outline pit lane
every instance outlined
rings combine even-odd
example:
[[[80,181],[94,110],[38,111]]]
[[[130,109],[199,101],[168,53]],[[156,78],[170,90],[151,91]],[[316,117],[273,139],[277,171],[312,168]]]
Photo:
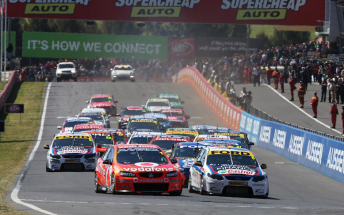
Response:
[[[342,197],[344,193],[344,185],[325,176],[288,160],[271,152],[256,147],[252,148],[260,163],[266,163],[270,186],[270,199],[261,199],[199,195],[200,194],[190,194],[184,188],[182,196],[176,197],[165,195],[127,195],[95,194],[93,187],[94,172],[57,172],[49,173],[45,172],[46,152],[42,145],[50,144],[54,135],[59,131],[55,128],[64,122],[64,117],[73,116],[86,106],[85,101],[89,100],[90,96],[97,93],[109,93],[114,95],[115,99],[119,101],[118,108],[130,105],[143,105],[148,98],[154,98],[161,93],[177,93],[185,101],[184,108],[187,114],[191,116],[189,125],[206,124],[224,126],[208,108],[189,85],[183,84],[170,84],[118,82],[114,83],[52,83],[50,91],[41,145],[37,151],[30,167],[25,177],[18,196],[23,202],[31,204],[55,214],[188,214],[267,214],[319,214],[341,214],[344,209]],[[36,211],[15,203],[10,199],[10,191],[6,198],[15,208],[34,214],[41,214]],[[111,118],[111,127],[117,127],[117,119]]]

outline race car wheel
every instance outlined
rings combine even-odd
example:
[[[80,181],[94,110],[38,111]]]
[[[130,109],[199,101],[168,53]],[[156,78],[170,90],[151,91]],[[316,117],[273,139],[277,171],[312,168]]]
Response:
[[[46,163],[46,172],[53,172],[53,170],[52,170],[48,167],[48,163]]]
[[[263,199],[267,199],[269,195],[269,189],[266,194],[261,196],[256,196],[259,198]]]
[[[110,80],[113,82],[115,82],[115,80]]]
[[[95,173],[95,179],[94,183],[95,187],[94,185],[95,191],[97,193],[101,193],[102,191],[101,187],[102,188],[98,183],[98,180],[97,173]]]
[[[112,174],[111,179],[110,191],[112,194],[116,194],[115,185],[115,178],[114,174]]]
[[[131,82],[135,82],[135,80],[131,80]]]
[[[182,193],[182,191],[172,191],[174,192],[169,192],[169,195],[172,196],[180,196]]]
[[[199,188],[200,186],[200,191],[199,191],[201,195],[205,195],[204,186],[203,176],[200,181],[200,185]]]
[[[189,177],[188,186],[188,192],[191,193],[195,193],[195,191],[191,185],[191,177]]]
[[[77,82],[77,78],[73,78],[74,82]]]

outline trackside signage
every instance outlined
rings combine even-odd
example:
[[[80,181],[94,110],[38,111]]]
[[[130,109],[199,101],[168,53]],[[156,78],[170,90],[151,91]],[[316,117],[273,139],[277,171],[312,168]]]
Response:
[[[253,24],[288,25],[304,25],[315,26],[318,24],[317,20],[325,20],[325,0],[8,0],[8,17],[31,18],[77,19],[96,20],[146,21],[163,22],[212,23]]]
[[[261,128],[259,133],[258,144],[260,147],[268,149],[289,159],[319,172],[327,176],[344,183],[344,144],[341,142],[311,133],[281,124],[264,120],[261,120]]]
[[[63,58],[68,58],[73,59],[82,58],[111,57],[109,58],[117,57],[143,59],[167,59],[167,37],[126,36],[110,35],[82,34],[59,33],[23,32],[23,51],[22,56],[27,57]]]

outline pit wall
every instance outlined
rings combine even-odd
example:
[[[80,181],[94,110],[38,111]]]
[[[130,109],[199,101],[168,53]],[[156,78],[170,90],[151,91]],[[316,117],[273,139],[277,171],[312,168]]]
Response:
[[[0,95],[0,110],[2,110],[4,108],[5,104],[7,101],[11,93],[12,89],[14,85],[18,80],[18,73],[15,69],[15,71],[13,71],[6,85],[3,89]]]
[[[232,129],[247,132],[250,140],[260,147],[269,150],[286,158],[314,170],[338,181],[344,183],[344,143],[325,137],[279,123],[267,121],[253,116],[230,103],[227,97],[221,95],[217,86],[213,87],[202,75],[198,70],[192,67],[186,67],[179,71],[175,78],[175,83],[185,83],[190,84],[211,110],[216,114],[218,118]]]

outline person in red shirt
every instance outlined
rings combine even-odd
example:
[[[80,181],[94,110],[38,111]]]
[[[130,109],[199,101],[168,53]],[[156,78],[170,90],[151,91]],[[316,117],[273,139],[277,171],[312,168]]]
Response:
[[[283,71],[282,71],[279,77],[280,84],[281,88],[281,93],[284,93],[284,78],[285,80],[284,75]]]
[[[293,75],[292,73],[291,78],[289,82],[290,87],[291,97],[290,101],[294,101],[294,90],[296,89],[295,84],[296,82],[294,78],[294,73]]]
[[[317,110],[319,99],[317,95],[317,92],[314,92],[314,96],[313,96],[310,104],[312,105],[313,114],[314,114],[313,118],[317,118]]]
[[[249,75],[248,72],[249,74],[249,69],[247,68],[245,68],[244,73],[245,84],[248,84],[249,80]]]
[[[301,105],[300,108],[304,108],[304,95],[306,94],[306,90],[303,82],[301,82],[299,87],[298,90],[298,94],[299,100]]]
[[[332,128],[335,129],[336,125],[336,116],[337,118],[338,111],[337,107],[336,102],[333,102],[333,103],[330,110],[332,125],[331,129]]]
[[[343,132],[344,135],[344,106],[342,106],[342,114],[341,112],[342,118]]]

